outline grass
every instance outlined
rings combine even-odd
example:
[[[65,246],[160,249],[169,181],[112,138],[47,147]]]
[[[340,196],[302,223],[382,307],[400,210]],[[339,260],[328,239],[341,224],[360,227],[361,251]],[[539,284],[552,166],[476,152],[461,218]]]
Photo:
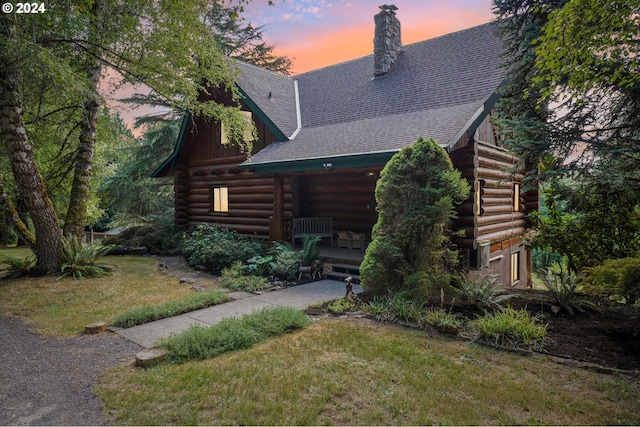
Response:
[[[430,338],[420,332],[364,320],[337,319],[318,322],[308,328],[264,342],[246,350],[223,354],[212,359],[175,365],[165,364],[146,370],[125,366],[106,371],[96,389],[109,411],[117,416],[116,423],[131,425],[167,424],[234,425],[433,425],[493,425],[532,424],[579,425],[640,424],[640,385],[628,379],[556,364],[543,358],[524,357],[474,346],[466,342]]]
[[[146,305],[126,312],[120,315],[113,323],[115,326],[127,328],[149,322],[170,317],[192,311],[223,303],[229,301],[231,297],[219,290],[212,291],[190,295],[177,301],[171,301],[157,306],[151,305]]]
[[[102,321],[112,325],[122,313],[148,305],[160,305],[192,296],[194,292],[187,283],[180,284],[179,280],[162,273],[158,267],[158,260],[154,258],[132,257],[116,257],[108,256],[101,259],[102,263],[112,266],[113,270],[110,276],[76,280],[67,277],[59,280],[54,276],[0,280],[0,310],[3,314],[23,317],[31,324],[36,332],[65,337],[76,335],[84,331],[86,324]],[[1,249],[0,254],[16,257],[28,255],[29,251],[22,249]],[[206,288],[214,288],[215,284],[200,284]]]
[[[603,374],[553,363],[545,358],[525,357],[472,345],[462,341],[429,337],[425,332],[351,318],[321,321],[301,330],[255,344],[251,348],[225,353],[209,359],[178,364],[164,364],[145,370],[127,364],[104,372],[95,391],[104,401],[114,423],[132,425],[167,424],[336,425],[452,424],[465,425],[483,424],[640,425],[640,383],[627,377]],[[100,320],[111,323],[123,312],[145,305],[159,305],[194,295],[189,286],[158,271],[157,259],[134,257],[106,257],[104,263],[116,266],[110,277],[75,281],[69,278],[56,281],[54,277],[0,280],[0,309],[3,314],[22,316],[40,332],[68,336],[81,332],[86,324]],[[28,255],[28,250],[0,249],[0,253],[16,257]]]
[[[213,357],[226,352],[247,349],[260,342],[265,341],[270,338],[291,332],[309,325],[311,321],[304,312],[286,307],[276,307],[274,308],[266,308],[240,318],[231,318],[225,319],[210,327],[194,326],[181,333],[159,341],[157,345],[167,348],[167,361],[174,363],[179,363],[191,360],[202,360]]]

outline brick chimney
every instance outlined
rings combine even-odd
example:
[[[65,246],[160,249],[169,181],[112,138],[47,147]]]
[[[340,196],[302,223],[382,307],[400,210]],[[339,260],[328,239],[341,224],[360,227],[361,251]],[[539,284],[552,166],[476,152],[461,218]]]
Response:
[[[398,60],[402,49],[400,22],[396,16],[395,12],[398,8],[394,5],[385,5],[379,7],[382,11],[374,16],[375,27],[374,42],[374,57],[375,77],[382,76],[388,73]]]

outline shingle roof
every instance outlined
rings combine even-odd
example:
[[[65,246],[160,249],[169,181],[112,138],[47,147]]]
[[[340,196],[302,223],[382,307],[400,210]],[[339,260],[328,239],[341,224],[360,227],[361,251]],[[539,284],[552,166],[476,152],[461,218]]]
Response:
[[[294,79],[239,61],[234,61],[240,70],[240,77],[238,85],[242,91],[272,122],[287,138],[291,137],[297,129],[297,116],[295,86]]]
[[[300,75],[291,79],[272,73],[260,73],[259,67],[241,66],[243,74],[240,87],[250,97],[260,94],[264,99],[265,93],[293,93],[294,97],[275,108],[276,102],[255,101],[275,123],[283,123],[283,132],[290,138],[296,125],[294,79],[297,83],[302,127],[293,139],[269,145],[242,165],[253,167],[266,164],[294,162],[298,160],[355,155],[379,152],[395,151],[412,144],[420,137],[433,138],[443,146],[450,144],[470,122],[502,82],[504,73],[500,66],[501,41],[495,36],[493,24],[486,24],[433,39],[405,46],[396,65],[386,76],[374,78],[373,55],[357,59]]]

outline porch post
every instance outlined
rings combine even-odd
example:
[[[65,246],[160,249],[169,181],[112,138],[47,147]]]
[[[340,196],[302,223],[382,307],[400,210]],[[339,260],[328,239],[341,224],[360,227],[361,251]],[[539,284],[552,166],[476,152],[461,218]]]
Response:
[[[274,176],[274,188],[273,215],[271,219],[270,230],[270,239],[276,241],[280,242],[284,241],[284,179],[280,176]]]

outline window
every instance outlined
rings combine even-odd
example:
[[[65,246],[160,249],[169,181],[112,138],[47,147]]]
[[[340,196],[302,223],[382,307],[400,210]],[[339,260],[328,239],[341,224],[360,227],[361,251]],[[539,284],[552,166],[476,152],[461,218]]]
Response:
[[[231,142],[228,135],[223,122],[220,122],[221,130],[221,142],[223,145],[228,144]],[[241,111],[244,120],[251,124],[252,121],[252,111]],[[243,136],[244,141],[248,141],[253,140],[253,134],[250,128],[246,130]]]
[[[513,186],[513,208],[514,212],[519,212],[520,210],[520,183],[514,183]]]
[[[520,280],[520,251],[511,254],[511,268],[510,273],[511,283],[512,285],[516,283],[516,282]]]
[[[228,187],[212,187],[212,200],[213,204],[212,208],[212,212],[219,212],[224,213],[228,212]]]

